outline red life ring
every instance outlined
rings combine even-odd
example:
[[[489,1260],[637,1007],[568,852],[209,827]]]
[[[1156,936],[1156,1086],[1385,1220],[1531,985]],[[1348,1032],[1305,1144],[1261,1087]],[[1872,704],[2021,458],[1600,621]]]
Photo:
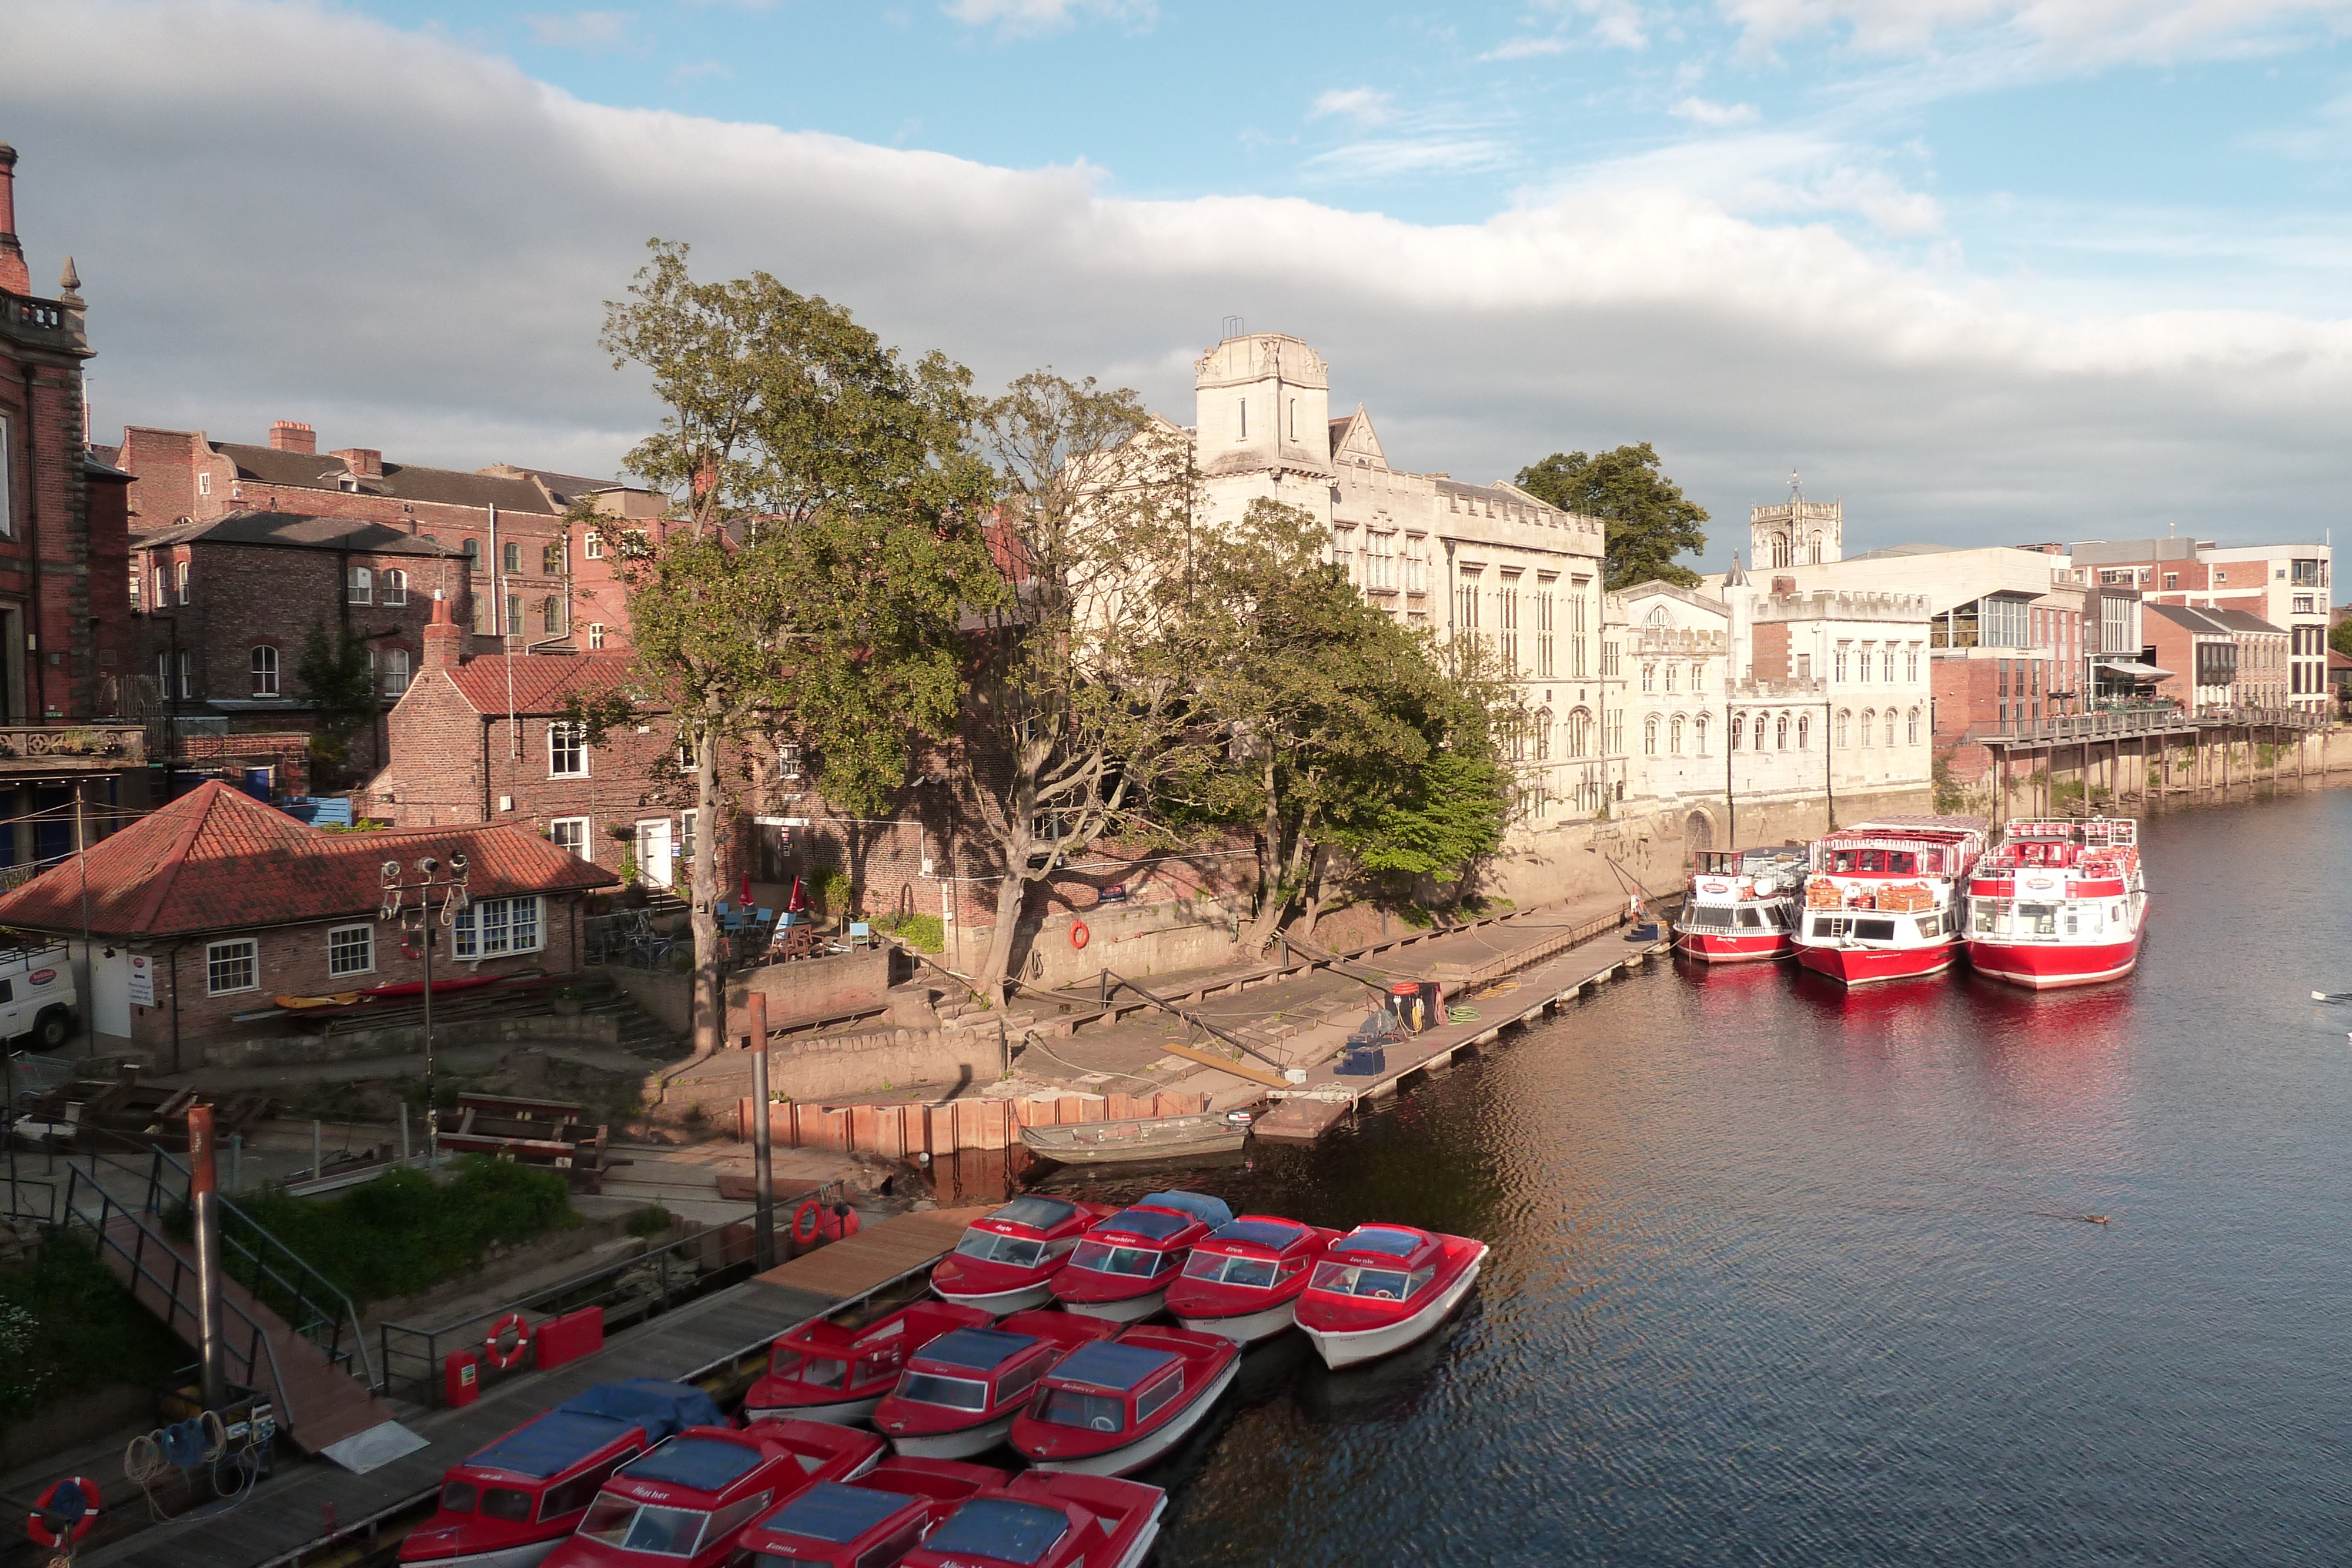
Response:
[[[1070,941],[1075,949],[1082,949],[1087,946],[1090,935],[1088,928],[1083,921],[1073,922],[1070,931]]]
[[[824,1208],[817,1199],[812,1197],[803,1201],[796,1210],[792,1221],[792,1236],[796,1244],[806,1246],[817,1240],[822,1230]]]
[[[94,1480],[76,1474],[54,1482],[37,1498],[34,1511],[28,1517],[27,1529],[30,1539],[42,1547],[56,1547],[71,1541],[80,1541],[93,1528],[103,1501]],[[51,1529],[51,1505],[60,1492],[69,1486],[75,1488],[81,1503],[81,1512],[59,1531]]]
[[[521,1362],[528,1351],[531,1335],[530,1323],[519,1312],[510,1312],[495,1322],[485,1340],[484,1359],[488,1364],[501,1371],[510,1369]],[[515,1336],[511,1350],[502,1352],[499,1342],[510,1328]]]
[[[833,1205],[824,1210],[820,1220],[821,1232],[828,1241],[842,1240],[859,1232],[861,1222],[856,1211],[846,1203]]]

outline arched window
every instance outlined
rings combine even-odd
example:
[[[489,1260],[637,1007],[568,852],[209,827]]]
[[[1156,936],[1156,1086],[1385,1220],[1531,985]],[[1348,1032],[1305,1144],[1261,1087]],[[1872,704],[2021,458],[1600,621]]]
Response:
[[[1810,738],[1810,716],[1800,716],[1797,720],[1797,749],[1809,749]]]
[[[347,593],[347,602],[354,604],[369,604],[373,602],[373,575],[369,569],[362,567],[350,568]]]
[[[1743,715],[1735,715],[1731,720],[1729,749],[1736,751],[1741,749],[1745,741],[1746,720]]]
[[[556,540],[546,543],[542,549],[542,576],[559,576],[562,574],[566,564],[566,552],[563,541]]]
[[[1790,542],[1787,536],[1776,533],[1769,538],[1770,564],[1777,569],[1790,565]]]
[[[1837,714],[1834,736],[1834,745],[1841,749],[1846,747],[1849,743],[1849,713],[1843,709]]]
[[[1811,537],[1810,545],[1810,559],[1811,564],[1822,564],[1824,559],[1824,536],[1816,530]]]
[[[1778,716],[1776,727],[1776,744],[1778,749],[1787,749],[1789,745],[1789,717],[1785,713]]]
[[[1920,711],[1915,707],[1908,711],[1908,743],[1915,746],[1920,743]]]
[[[394,569],[383,571],[380,603],[391,606],[405,605],[407,600],[407,577],[404,570]]]
[[[469,538],[462,540],[461,550],[469,571],[479,571],[480,566],[481,540]]]
[[[520,542],[509,540],[504,544],[501,553],[503,571],[510,575],[519,575],[521,570],[521,548]]]
[[[1896,744],[1896,714],[1891,709],[1885,714],[1884,744],[1891,748]]]
[[[1549,761],[1552,732],[1552,715],[1549,708],[1538,710],[1535,718],[1535,755],[1538,761]]]
[[[1678,666],[1670,663],[1664,666],[1664,690],[1668,693],[1674,693],[1677,691]]]
[[[1669,725],[1669,753],[1675,756],[1682,756],[1685,722],[1682,715],[1675,715]]]
[[[255,645],[250,653],[251,695],[257,697],[273,697],[280,695],[279,674],[279,651],[275,646],[264,643]]]
[[[1861,726],[1861,746],[1866,749],[1873,744],[1873,727],[1876,716],[1874,712],[1866,710],[1862,716]]]
[[[1587,711],[1580,708],[1571,712],[1567,723],[1567,742],[1568,755],[1571,758],[1583,758],[1589,755],[1591,740],[1591,718]]]
[[[1658,749],[1658,720],[1654,715],[1645,719],[1644,731],[1644,755],[1656,756]]]
[[[1706,755],[1709,725],[1707,716],[1700,715],[1694,720],[1695,740],[1695,749],[1697,754],[1703,756]]]
[[[562,601],[559,597],[551,595],[544,599],[541,607],[543,628],[548,635],[559,635],[564,631]]]

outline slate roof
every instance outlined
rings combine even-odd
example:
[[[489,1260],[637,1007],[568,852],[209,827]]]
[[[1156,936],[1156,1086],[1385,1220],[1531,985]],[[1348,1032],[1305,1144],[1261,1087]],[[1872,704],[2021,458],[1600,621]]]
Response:
[[[510,708],[509,673],[512,672],[511,707],[519,715],[545,715],[560,712],[567,695],[594,695],[630,689],[630,655],[625,653],[590,653],[572,655],[489,654],[474,656],[445,673],[463,698],[479,714],[506,714]]]
[[[499,824],[335,834],[314,829],[215,779],[94,845],[85,856],[67,860],[0,899],[0,926],[58,934],[82,930],[85,862],[89,930],[110,937],[161,937],[372,915],[379,908],[382,862],[462,852],[470,862],[469,892],[476,898],[582,891],[616,884],[618,878],[518,826]]]
[[[551,512],[547,494],[528,476],[509,477],[399,464],[384,460],[382,478],[359,477],[359,493],[421,502],[481,508],[494,504],[505,510],[547,516]],[[341,490],[351,471],[344,460],[331,455],[289,452],[265,445],[213,442],[210,448],[236,463],[239,477],[286,486]]]
[[[249,508],[215,519],[184,523],[141,535],[140,548],[196,541],[439,558],[459,557],[459,549],[388,525],[354,519]]]

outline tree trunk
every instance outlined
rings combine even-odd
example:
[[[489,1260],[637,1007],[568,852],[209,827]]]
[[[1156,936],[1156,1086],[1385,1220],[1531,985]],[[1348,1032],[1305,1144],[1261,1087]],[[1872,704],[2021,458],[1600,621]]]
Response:
[[[1269,749],[1263,761],[1265,814],[1259,835],[1260,885],[1258,909],[1240,942],[1244,951],[1254,953],[1263,948],[1272,938],[1289,903],[1287,869],[1290,856],[1281,819],[1275,758]]]
[[[1024,875],[1027,849],[1024,841],[1019,860],[1008,858],[1007,864],[1012,868],[1000,883],[996,903],[996,917],[986,956],[975,979],[975,987],[992,1005],[1003,1006],[1013,952],[1029,883]]]
[[[1297,931],[1301,940],[1313,940],[1324,894],[1328,861],[1328,850],[1327,845],[1318,842],[1314,849],[1307,878],[1304,913]]]
[[[692,989],[694,1052],[699,1058],[719,1050],[726,1040],[725,997],[719,931],[714,909],[719,896],[719,846],[722,807],[717,754],[718,742],[715,726],[705,723],[696,741],[697,851],[688,863],[688,899],[694,967]]]

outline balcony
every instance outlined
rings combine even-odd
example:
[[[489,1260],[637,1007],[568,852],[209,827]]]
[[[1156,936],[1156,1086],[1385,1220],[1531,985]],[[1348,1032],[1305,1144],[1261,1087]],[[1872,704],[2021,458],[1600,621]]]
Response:
[[[145,728],[136,725],[106,723],[67,727],[0,727],[0,775],[71,772],[103,774],[146,765]]]
[[[26,347],[52,349],[70,352],[86,352],[79,301],[44,299],[0,291],[0,336]]]

